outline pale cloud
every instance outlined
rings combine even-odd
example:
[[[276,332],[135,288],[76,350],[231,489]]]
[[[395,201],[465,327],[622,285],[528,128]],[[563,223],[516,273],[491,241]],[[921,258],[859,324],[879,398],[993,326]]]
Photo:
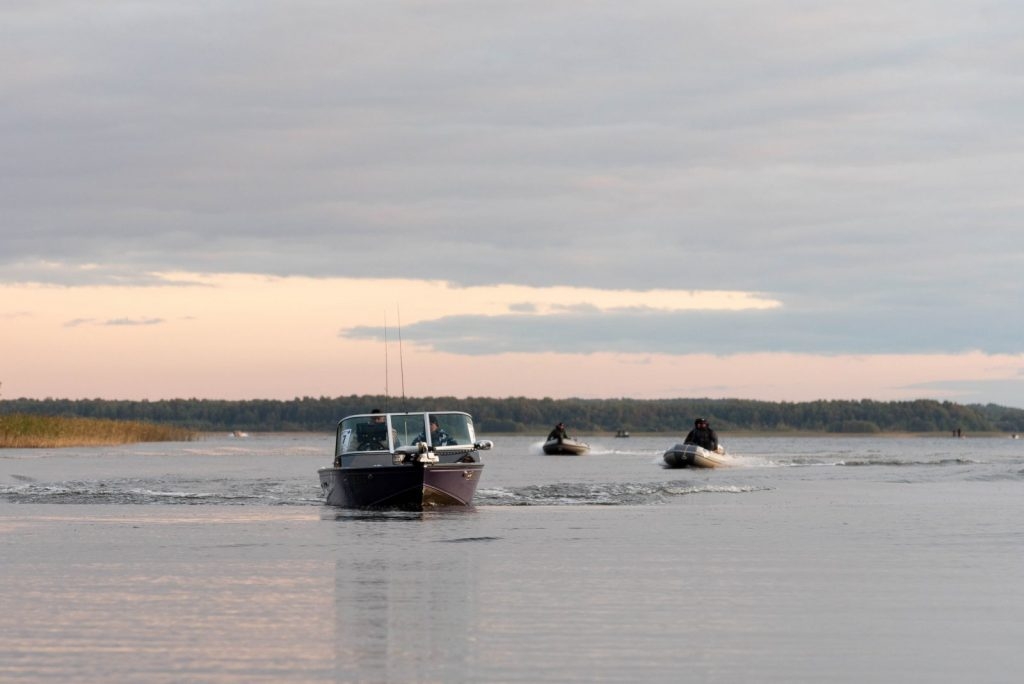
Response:
[[[158,325],[164,322],[163,319],[157,318],[138,319],[122,318],[117,319],[112,319],[104,322],[104,325],[113,326],[141,326]]]
[[[639,290],[619,290],[561,286],[537,287],[504,284],[495,286],[455,287],[448,283],[443,284],[457,296],[495,305],[508,311],[527,312],[539,315],[551,315],[572,311],[598,312],[620,310],[669,311],[702,310],[748,310],[780,308],[781,302],[754,292],[736,292],[712,290],[671,290],[661,289]]]

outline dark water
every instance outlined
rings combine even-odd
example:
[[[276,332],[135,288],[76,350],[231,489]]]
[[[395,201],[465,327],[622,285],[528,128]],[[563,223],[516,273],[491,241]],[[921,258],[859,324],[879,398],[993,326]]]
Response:
[[[241,682],[355,682],[1018,681],[1024,657],[1024,439],[722,438],[738,461],[734,468],[706,471],[666,470],[659,459],[673,438],[590,438],[594,451],[583,457],[542,456],[539,438],[496,437],[473,508],[419,512],[348,512],[321,505],[315,470],[330,460],[332,435],[256,436],[244,439],[215,436],[196,443],[89,449],[0,450],[0,681]]]

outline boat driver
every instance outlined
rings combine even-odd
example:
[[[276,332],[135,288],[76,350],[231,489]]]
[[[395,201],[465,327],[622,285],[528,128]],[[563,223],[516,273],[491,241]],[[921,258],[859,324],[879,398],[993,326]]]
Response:
[[[715,451],[718,447],[718,438],[715,432],[704,418],[696,418],[694,427],[688,434],[685,439],[684,443],[689,444],[695,444],[710,451]]]
[[[440,428],[437,418],[431,415],[429,419],[430,433],[430,443],[434,446],[444,446],[457,445],[457,441],[450,436],[447,432]],[[414,445],[426,441],[425,433],[420,433],[413,441]]]
[[[565,426],[563,422],[559,422],[552,430],[547,437],[547,441],[556,440],[561,441],[566,439],[570,439]]]
[[[374,440],[372,444],[367,443],[366,448],[376,450],[386,450],[387,448],[385,441],[387,433],[386,423],[387,419],[379,408],[374,408],[371,412],[372,416],[369,422],[370,426],[380,426],[375,429],[380,430],[380,441]],[[396,429],[392,428],[391,432],[392,442],[395,448],[401,446]]]

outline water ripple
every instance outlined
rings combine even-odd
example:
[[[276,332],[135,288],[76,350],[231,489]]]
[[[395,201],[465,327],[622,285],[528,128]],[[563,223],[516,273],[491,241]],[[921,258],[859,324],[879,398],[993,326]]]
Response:
[[[486,489],[478,491],[475,501],[476,505],[509,506],[557,506],[590,505],[610,506],[623,505],[649,505],[662,503],[673,497],[703,493],[722,494],[739,494],[772,489],[764,486],[740,486],[697,484],[681,481],[647,483],[560,483],[504,489]]]

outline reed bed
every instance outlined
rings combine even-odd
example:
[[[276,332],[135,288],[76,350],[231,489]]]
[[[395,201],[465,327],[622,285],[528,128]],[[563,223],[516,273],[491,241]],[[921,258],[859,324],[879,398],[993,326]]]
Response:
[[[125,421],[98,419],[13,414],[0,416],[0,448],[50,448],[80,446],[101,446],[142,442],[191,441],[197,439],[197,432],[185,428],[135,421]]]

